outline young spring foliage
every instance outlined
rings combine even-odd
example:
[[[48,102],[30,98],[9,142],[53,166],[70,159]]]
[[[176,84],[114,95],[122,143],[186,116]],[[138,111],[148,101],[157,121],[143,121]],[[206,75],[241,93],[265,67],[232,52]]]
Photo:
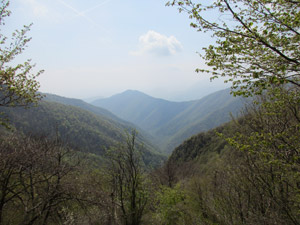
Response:
[[[44,71],[40,71],[35,74],[32,73],[32,70],[35,64],[31,64],[31,60],[27,60],[26,62],[18,64],[14,62],[14,59],[24,51],[27,45],[31,38],[27,37],[27,34],[30,29],[31,25],[25,26],[20,30],[16,30],[12,34],[11,39],[3,34],[2,28],[5,24],[5,20],[11,13],[8,9],[9,5],[9,1],[5,0],[1,0],[0,3],[0,106],[3,107],[28,106],[31,103],[36,103],[42,96],[37,92],[39,88],[39,84],[36,78]],[[6,124],[4,120],[0,118],[0,123],[4,125]]]
[[[211,79],[222,77],[228,77],[227,82],[232,82],[233,94],[248,96],[255,94],[260,94],[262,90],[273,84],[290,83],[299,87],[300,53],[299,43],[300,37],[300,2],[291,0],[222,0],[208,1],[174,0],[168,2],[167,5],[178,6],[180,12],[187,12],[192,21],[190,25],[199,31],[212,33],[215,43],[204,48],[205,54],[201,56],[210,68],[209,70],[200,68],[195,71],[200,72],[207,72],[211,74]]]

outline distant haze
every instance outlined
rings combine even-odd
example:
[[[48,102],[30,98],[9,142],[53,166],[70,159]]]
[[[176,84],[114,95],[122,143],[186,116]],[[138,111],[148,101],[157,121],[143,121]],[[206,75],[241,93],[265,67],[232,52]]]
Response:
[[[202,98],[212,93],[229,87],[229,85],[228,84],[224,84],[223,80],[216,80],[212,82],[198,82],[191,86],[185,89],[171,90],[166,89],[162,88],[155,88],[157,89],[143,91],[142,89],[134,89],[143,92],[151,96],[171,101],[180,102],[184,101],[197,100]],[[102,95],[84,98],[80,98],[89,103],[97,99],[105,98],[123,92],[123,91],[119,91],[105,96]],[[125,89],[124,92],[125,91],[130,89]]]
[[[186,15],[178,13],[176,7],[165,7],[166,1],[156,0],[147,1],[133,0],[129,1],[101,0],[13,0],[10,6],[12,14],[6,21],[3,31],[7,35],[24,25],[33,23],[33,27],[28,34],[32,39],[24,53],[16,58],[16,62],[22,62],[29,58],[37,65],[36,70],[44,69],[45,73],[38,78],[41,84],[40,91],[69,97],[85,99],[100,96],[107,97],[124,91],[128,89],[139,90],[153,96],[178,101],[182,100],[195,99],[223,88],[218,84],[210,83],[208,75],[194,73],[196,68],[206,68],[205,64],[197,54],[202,52],[202,48],[213,42],[209,34],[200,34],[189,26],[190,22]]]

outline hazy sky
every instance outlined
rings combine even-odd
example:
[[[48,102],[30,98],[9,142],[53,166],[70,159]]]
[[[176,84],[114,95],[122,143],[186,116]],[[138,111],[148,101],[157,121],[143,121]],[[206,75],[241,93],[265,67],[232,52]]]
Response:
[[[175,7],[165,7],[166,0],[11,0],[10,9],[13,13],[6,21],[6,30],[20,28],[24,24],[34,23],[29,35],[33,38],[25,52],[16,60],[23,60],[30,57],[33,62],[37,64],[36,68],[46,70],[39,78],[42,92],[54,93],[68,97],[85,98],[96,96],[108,96],[129,89],[134,89],[142,91],[157,97],[167,98],[173,96],[199,84],[199,88],[209,85],[210,90],[218,87],[209,82],[209,76],[195,73],[195,68],[205,66],[196,52],[211,42],[210,36],[199,33],[188,26],[190,22],[186,14],[179,14]]]

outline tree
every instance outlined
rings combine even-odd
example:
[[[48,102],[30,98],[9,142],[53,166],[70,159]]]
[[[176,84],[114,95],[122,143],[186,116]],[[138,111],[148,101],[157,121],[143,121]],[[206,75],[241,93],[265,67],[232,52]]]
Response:
[[[188,207],[187,199],[186,194],[180,184],[179,182],[175,187],[171,188],[171,187],[162,186],[160,191],[157,192],[157,200],[156,211],[157,223],[166,225],[187,224],[193,224],[191,216]]]
[[[238,131],[235,136],[226,139],[235,149],[244,153],[246,167],[248,170],[248,179],[251,183],[249,190],[258,195],[261,194],[260,199],[263,199],[260,205],[264,205],[264,210],[259,210],[256,212],[264,212],[259,217],[267,217],[271,218],[277,215],[276,222],[282,221],[286,224],[300,224],[300,200],[299,196],[300,186],[300,172],[299,174],[300,162],[299,150],[300,146],[300,135],[299,131],[300,123],[300,106],[299,108],[300,97],[298,88],[274,88],[263,95],[259,97],[257,101],[260,104],[248,107],[243,124],[239,124]],[[274,215],[270,214],[272,211]]]
[[[195,2],[190,0],[176,0],[168,2],[168,5],[177,5],[180,11],[184,11],[188,13],[193,21],[190,25],[200,31],[211,32],[216,41],[214,45],[207,46],[203,56],[211,70],[197,69],[197,72],[208,72],[212,74],[211,79],[228,76],[235,94],[247,96],[255,94],[259,94],[255,104],[247,110],[243,117],[236,122],[235,134],[223,134],[227,141],[231,146],[230,151],[226,152],[228,159],[222,157],[223,164],[211,178],[210,185],[211,195],[204,202],[209,210],[201,210],[207,212],[213,212],[211,218],[221,224],[300,224],[299,217],[299,195],[300,185],[299,168],[300,162],[299,158],[300,94],[300,81],[299,77],[300,65],[299,43],[300,37],[300,1],[288,0],[220,0]],[[217,17],[211,18],[212,11]]]
[[[0,107],[6,107],[27,106],[38,101],[41,97],[41,94],[38,93],[39,85],[38,81],[35,79],[44,71],[40,71],[35,74],[32,73],[32,70],[35,65],[31,64],[31,60],[27,60],[26,62],[19,64],[15,65],[14,62],[15,57],[22,53],[26,47],[31,38],[27,37],[27,34],[30,29],[31,25],[22,27],[23,29],[15,31],[10,39],[2,33],[1,27],[5,25],[5,19],[12,13],[8,10],[9,4],[9,0],[1,0],[0,3]],[[0,123],[5,124],[3,120],[0,119]]]
[[[225,82],[231,81],[234,94],[248,96],[254,94],[260,94],[262,90],[273,84],[279,84],[288,83],[300,87],[299,73],[300,69],[300,48],[299,44],[300,36],[300,2],[293,0],[226,0],[204,1],[203,5],[200,1],[184,0],[168,1],[167,5],[175,5],[179,7],[180,12],[187,12],[192,20],[191,25],[199,31],[207,32],[211,32],[216,41],[215,44],[204,48],[205,52],[201,57],[206,60],[206,64],[212,69],[207,70],[199,68],[196,72],[207,72],[211,74],[211,79],[222,77],[229,77]],[[217,18],[210,15],[218,15]]]
[[[299,192],[300,190],[300,162],[299,157],[300,137],[299,132],[300,110],[300,100],[299,89],[294,87],[289,89],[285,88],[274,88],[260,96],[256,96],[256,102],[248,105],[242,118],[231,123],[233,131],[225,132],[221,135],[226,139],[229,144],[223,152],[221,160],[212,171],[211,175],[206,174],[198,179],[207,180],[203,183],[199,182],[201,191],[199,212],[204,212],[209,220],[218,224],[300,224],[299,216],[300,204]]]
[[[181,165],[179,160],[175,161],[178,171],[185,171],[180,181],[185,184],[184,190],[188,199],[185,203],[194,222],[188,224],[290,224],[300,224],[300,200],[299,196],[300,186],[300,134],[299,129],[300,123],[300,93],[297,87],[275,87],[254,98],[257,102],[249,103],[242,117],[224,125],[224,129],[217,129],[219,140],[210,137],[207,142],[218,142],[212,147],[201,147],[198,156],[187,162],[191,165],[188,171],[184,170],[185,166]],[[158,210],[158,215],[180,215],[175,213],[176,205],[172,206],[166,204],[162,201]],[[222,138],[228,142],[217,157],[212,157],[212,151],[218,152],[217,147],[222,142]],[[189,150],[187,146],[181,150]],[[171,157],[174,161],[177,157]],[[168,196],[164,192],[162,196]]]
[[[125,225],[137,225],[141,224],[144,212],[148,199],[148,194],[145,175],[142,165],[142,161],[140,153],[136,145],[136,137],[137,133],[134,129],[129,136],[129,133],[127,136],[126,146],[121,146],[117,149],[114,149],[109,152],[110,165],[109,170],[111,186],[112,190],[111,197],[113,205],[112,216],[113,218],[110,224],[116,224],[119,219],[115,217],[118,209],[121,213],[121,223]]]
[[[77,154],[57,140],[52,141],[43,137],[39,138],[15,136],[11,136],[0,140],[0,224],[59,224],[66,222],[72,207],[79,208],[82,201],[79,197],[81,193],[78,189],[78,177],[80,173],[80,161]]]

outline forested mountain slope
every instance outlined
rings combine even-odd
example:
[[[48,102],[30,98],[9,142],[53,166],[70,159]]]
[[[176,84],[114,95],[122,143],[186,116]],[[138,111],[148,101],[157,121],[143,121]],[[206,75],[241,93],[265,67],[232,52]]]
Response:
[[[204,132],[202,132],[187,139],[185,141],[175,148],[169,158],[169,161],[178,165],[179,167],[185,163],[188,163],[206,158],[208,160],[204,164],[208,161],[213,160],[206,155],[213,154],[220,154],[225,149],[228,144],[225,140],[218,135],[218,133],[225,133],[229,134],[234,132],[233,125],[233,121],[228,123],[214,129]]]
[[[166,124],[155,131],[158,136],[165,136],[169,138],[164,147],[169,153],[184,140],[202,131],[206,131],[210,129],[214,128],[222,124],[231,120],[231,114],[237,116],[244,105],[245,100],[241,98],[236,98],[230,95],[230,93],[228,89],[216,92],[190,104],[190,106]]]
[[[202,131],[208,130],[230,120],[230,113],[237,115],[243,106],[244,102],[241,98],[236,98],[230,95],[230,89],[226,89],[214,93],[196,101],[178,102],[172,102],[151,97],[138,91],[128,91],[111,97],[106,99],[100,99],[93,102],[93,104],[107,109],[121,118],[132,122],[151,133],[155,137],[160,140],[160,144],[165,152],[169,153],[184,140],[189,137]]]
[[[119,122],[123,122],[126,123],[126,121],[122,120],[109,111],[103,108],[95,106],[85,102],[85,101],[79,99],[63,97],[64,96],[60,96],[53,94],[45,93],[44,96],[43,100],[51,102],[55,102],[67,105],[75,106],[94,113],[101,116],[105,116],[107,118],[112,119]]]
[[[53,137],[57,135],[64,141],[76,149],[100,155],[105,154],[105,150],[117,145],[126,140],[125,130],[135,129],[134,127],[130,127],[106,117],[106,116],[97,115],[91,112],[82,109],[78,107],[52,102],[45,101],[41,101],[37,107],[32,107],[28,109],[22,108],[11,108],[3,109],[14,127],[18,130],[26,134],[43,135]],[[164,157],[160,154],[146,138],[139,134],[138,139],[139,143],[143,143],[144,160],[149,164],[156,165],[160,164]]]
[[[141,129],[141,128],[134,124],[125,120],[121,119],[117,116],[109,111],[103,108],[95,106],[84,101],[79,99],[71,98],[67,98],[65,97],[46,93],[48,94],[44,94],[44,96],[43,100],[51,102],[55,102],[67,105],[75,106],[93,113],[99,116],[105,120],[109,121],[113,123],[117,126],[124,131],[125,130],[129,130],[133,129],[137,130],[139,134],[138,136],[140,140],[146,144],[151,145],[156,149],[160,149],[158,145],[155,145],[156,141],[156,139],[149,133]]]

